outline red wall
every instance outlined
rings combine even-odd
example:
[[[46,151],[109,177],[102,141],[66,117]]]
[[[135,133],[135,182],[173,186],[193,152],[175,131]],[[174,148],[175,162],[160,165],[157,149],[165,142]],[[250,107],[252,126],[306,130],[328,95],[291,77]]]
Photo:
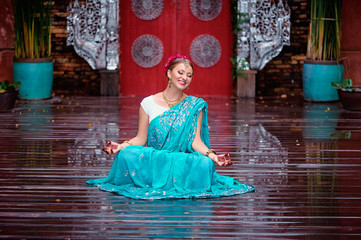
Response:
[[[345,71],[345,78],[350,78],[353,80],[353,84],[361,86],[361,68],[358,67],[361,65],[361,29],[360,27],[361,23],[361,19],[358,17],[361,11],[361,5],[359,0],[343,0],[342,25],[342,36],[341,40],[342,52],[342,56],[346,58]]]
[[[14,52],[13,49],[13,34],[12,15],[11,0],[1,0],[0,3],[0,81],[7,80],[11,82],[13,81],[12,69]]]

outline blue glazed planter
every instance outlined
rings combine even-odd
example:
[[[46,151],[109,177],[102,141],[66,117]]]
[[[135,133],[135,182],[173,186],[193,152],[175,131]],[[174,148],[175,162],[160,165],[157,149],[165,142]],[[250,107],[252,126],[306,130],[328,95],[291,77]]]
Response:
[[[21,99],[47,99],[51,97],[53,81],[53,63],[51,58],[46,58],[44,59],[25,59],[27,60],[14,61],[13,70],[14,82],[21,82],[21,85],[19,89],[20,92],[18,97]],[[34,63],[29,61],[34,60]]]
[[[303,68],[303,81],[304,99],[307,101],[324,102],[331,101],[335,101],[340,100],[336,89],[331,86],[331,82],[342,82],[344,73],[344,69],[343,65],[336,61],[319,61],[305,60]]]

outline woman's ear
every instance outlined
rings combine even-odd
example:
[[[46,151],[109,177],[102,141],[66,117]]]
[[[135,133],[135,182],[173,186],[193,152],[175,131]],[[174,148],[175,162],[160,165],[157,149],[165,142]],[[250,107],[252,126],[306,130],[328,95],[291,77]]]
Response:
[[[167,75],[168,79],[170,79],[171,71],[169,68],[167,71]]]

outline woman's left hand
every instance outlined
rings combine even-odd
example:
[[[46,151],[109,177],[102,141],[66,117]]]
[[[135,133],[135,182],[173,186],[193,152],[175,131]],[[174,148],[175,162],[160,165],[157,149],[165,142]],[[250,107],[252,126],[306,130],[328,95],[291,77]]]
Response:
[[[107,153],[108,154],[114,154],[118,152],[123,148],[124,148],[125,143],[120,144],[107,140],[105,146],[103,147],[103,151]],[[128,146],[128,144],[125,145]]]
[[[208,156],[216,163],[220,166],[222,166],[224,167],[232,165],[234,163],[231,160],[230,153],[223,154],[217,155],[213,153]]]

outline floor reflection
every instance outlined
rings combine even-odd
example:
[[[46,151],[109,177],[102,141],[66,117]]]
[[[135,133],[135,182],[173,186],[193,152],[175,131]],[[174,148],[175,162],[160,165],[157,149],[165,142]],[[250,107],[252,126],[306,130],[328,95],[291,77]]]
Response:
[[[121,107],[118,101],[113,101],[116,99],[108,98],[101,98],[95,109],[88,105],[85,109],[78,109],[79,113],[83,115],[83,117],[79,118],[79,126],[83,126],[85,129],[81,133],[81,134],[74,137],[74,143],[68,147],[69,154],[68,155],[68,164],[75,166],[97,166],[98,163],[107,160],[112,160],[114,156],[103,154],[102,148],[107,140],[119,142],[123,134],[120,132],[122,121],[119,117]]]
[[[268,169],[268,174],[263,178],[257,175],[253,176],[247,175],[247,182],[259,186],[259,185],[268,187],[270,191],[278,191],[281,189],[272,189],[271,185],[278,186],[285,186],[288,180],[287,173],[284,167],[286,167],[288,163],[288,152],[287,148],[283,147],[279,139],[274,135],[265,129],[263,125],[254,121],[257,117],[254,99],[243,99],[236,102],[235,106],[235,110],[237,118],[235,124],[234,142],[236,143],[236,151],[242,160],[244,162],[251,167],[252,166],[262,165]]]
[[[24,167],[34,167],[43,166],[51,164],[53,159],[52,154],[54,149],[53,146],[53,129],[54,118],[52,106],[49,104],[45,104],[41,101],[30,101],[21,103],[22,110],[17,113],[17,123],[16,125],[21,135],[17,139],[16,151],[20,153],[17,157],[19,166]]]
[[[338,203],[339,226],[346,228],[348,230],[343,230],[344,234],[350,234],[359,235],[360,233],[361,220],[360,195],[361,188],[359,185],[361,178],[360,171],[361,173],[361,159],[360,155],[361,149],[361,127],[360,123],[361,115],[361,111],[342,111],[340,118],[337,125],[337,132],[341,137],[337,139],[339,166],[337,170],[337,174],[338,196],[336,196]]]
[[[103,153],[102,148],[105,144],[106,140],[110,140],[117,141],[119,138],[119,127],[117,123],[111,122],[101,126],[91,124],[84,132],[76,137],[73,144],[68,148],[69,153],[68,158],[68,164],[75,166],[87,164],[88,165],[94,165],[95,162],[113,159],[115,157]]]
[[[339,219],[334,219],[335,216],[338,216],[338,202],[337,198],[338,190],[338,138],[340,137],[337,133],[337,124],[342,110],[338,103],[306,103],[303,110],[303,134],[305,149],[305,164],[298,166],[305,170],[307,175],[307,217],[307,225],[314,226],[339,226]],[[320,232],[327,233],[328,231],[319,230],[315,236],[310,235],[308,239],[314,239]]]
[[[207,237],[207,229],[213,226],[209,224],[214,218],[215,211],[214,206],[214,201],[220,201],[220,199],[214,199],[209,201],[205,201],[201,199],[190,199],[170,200],[154,201],[132,200],[127,199],[127,200],[113,196],[108,199],[110,202],[114,212],[120,216],[116,219],[122,223],[122,228],[128,229],[128,234],[123,234],[122,237],[130,237],[133,235],[138,235],[140,233],[148,238],[166,237],[169,238],[192,238]],[[140,222],[144,222],[143,226],[139,225]],[[199,234],[200,229],[202,229],[201,233]]]
[[[306,139],[310,138],[311,139],[327,139],[334,138],[334,134],[336,131],[337,123],[341,113],[341,106],[337,103],[305,103],[303,110],[303,116],[304,124],[302,129],[303,131],[303,137]]]
[[[332,141],[305,142],[305,150],[306,156],[305,160],[306,164],[302,167],[306,168],[307,174],[308,210],[309,221],[308,225],[327,226],[338,226],[339,222],[323,216],[338,216],[338,202],[337,198],[338,190],[338,170],[337,166],[338,162],[338,155],[336,150],[338,149],[337,141]]]

